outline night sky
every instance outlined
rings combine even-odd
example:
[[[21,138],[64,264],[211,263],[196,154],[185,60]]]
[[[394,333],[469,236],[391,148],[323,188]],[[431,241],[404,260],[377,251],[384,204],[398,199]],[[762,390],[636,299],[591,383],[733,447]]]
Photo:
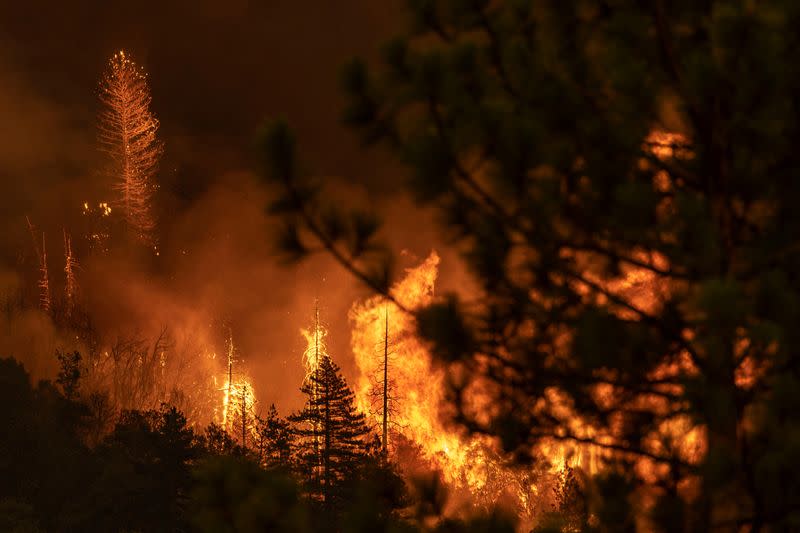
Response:
[[[168,147],[166,165],[179,176],[160,176],[188,195],[194,195],[220,173],[248,167],[253,134],[266,117],[280,116],[289,120],[303,144],[303,151],[314,166],[334,175],[375,182],[364,177],[364,167],[387,163],[379,158],[365,160],[355,136],[338,124],[342,101],[337,79],[341,65],[354,55],[373,59],[380,44],[404,26],[398,1],[241,1],[44,2],[35,1],[3,2],[0,30],[4,76],[30,87],[35,96],[48,99],[77,128],[92,129],[96,102],[94,89],[109,57],[118,49],[125,49],[150,73],[154,110],[162,124],[162,135]]]

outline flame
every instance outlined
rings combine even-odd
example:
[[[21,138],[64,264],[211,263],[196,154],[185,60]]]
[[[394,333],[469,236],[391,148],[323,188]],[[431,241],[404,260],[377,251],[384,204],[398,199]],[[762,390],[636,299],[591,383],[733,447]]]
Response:
[[[302,357],[305,372],[304,383],[308,383],[319,367],[319,363],[324,357],[329,355],[327,349],[326,339],[328,334],[327,330],[320,321],[320,317],[318,304],[315,303],[314,325],[309,329],[302,328],[300,331],[305,340],[307,345]]]
[[[388,351],[386,343],[390,344],[391,354],[387,372],[390,385],[388,415],[393,435],[403,437],[418,447],[424,459],[442,474],[444,481],[459,492],[466,491],[474,504],[493,504],[510,495],[522,513],[530,514],[533,510],[532,498],[538,491],[530,472],[506,466],[489,437],[464,435],[441,420],[440,409],[445,404],[446,386],[445,370],[435,365],[428,350],[416,336],[414,318],[379,295],[351,307],[349,317],[352,327],[352,347],[359,373],[355,390],[358,407],[378,429],[382,424],[383,401],[375,401],[376,387],[381,395],[385,355]],[[407,270],[406,276],[391,289],[391,296],[406,309],[415,309],[432,302],[440,258],[435,251],[417,267]],[[397,451],[390,438],[390,451]],[[557,457],[555,468],[562,458]]]
[[[254,389],[250,381],[245,377],[239,377],[231,381],[226,380],[222,388],[223,394],[222,425],[232,436],[239,437],[242,433],[242,424],[246,429],[247,436],[254,434],[254,419],[253,411],[256,401]]]
[[[254,411],[256,400],[254,388],[248,377],[240,372],[234,373],[234,365],[237,351],[234,344],[232,334],[229,330],[229,336],[227,342],[227,366],[224,384],[221,389],[223,393],[222,402],[222,427],[232,436],[238,439],[241,445],[246,447],[248,439],[254,439],[256,434],[255,415]],[[216,354],[212,357],[216,359]]]
[[[451,487],[468,493],[473,504],[494,504],[510,495],[522,516],[533,517],[536,508],[542,509],[541,498],[547,498],[548,476],[553,477],[567,466],[580,468],[590,475],[599,471],[607,454],[600,446],[545,439],[537,447],[538,454],[549,468],[542,472],[509,466],[488,436],[465,435],[441,420],[440,410],[446,403],[446,371],[435,365],[426,347],[415,335],[414,317],[384,298],[377,296],[352,306],[349,316],[352,327],[352,347],[359,373],[355,389],[358,405],[377,429],[382,425],[383,403],[375,400],[377,389],[381,389],[385,355],[390,345],[392,357],[387,366],[391,385],[389,419],[394,435],[403,437],[417,446],[426,460],[440,472]],[[597,278],[609,291],[649,311],[655,311],[669,294],[668,286],[648,268],[627,265],[618,278]],[[667,417],[647,440],[646,447],[652,454],[663,452],[664,438],[676,440],[681,458],[695,463],[702,456],[705,442],[703,429],[687,417]],[[392,288],[391,296],[406,309],[415,309],[433,302],[439,256],[434,252],[416,268],[407,270],[405,277]],[[614,430],[609,433],[593,427],[575,413],[567,398],[555,389],[547,390],[547,400],[562,411],[559,418],[568,421],[566,429],[576,436],[602,444],[613,442]],[[663,466],[643,459],[636,466],[644,478],[655,479],[662,475]],[[469,391],[468,401],[485,408],[491,396],[477,387]],[[666,259],[657,255],[638,253],[638,261],[666,269]],[[671,367],[659,368],[655,373],[692,372],[689,361],[682,361]],[[599,398],[614,402],[615,392],[610,386],[598,385],[596,393]],[[639,399],[653,409],[669,409],[653,397]],[[390,439],[390,451],[397,450]]]

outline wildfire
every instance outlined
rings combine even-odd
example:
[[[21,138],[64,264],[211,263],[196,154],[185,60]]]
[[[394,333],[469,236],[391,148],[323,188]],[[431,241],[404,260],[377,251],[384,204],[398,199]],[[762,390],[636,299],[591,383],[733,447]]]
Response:
[[[223,387],[223,398],[222,425],[230,435],[238,439],[243,446],[247,445],[248,439],[253,439],[255,432],[255,420],[254,409],[256,401],[254,388],[247,378],[240,377],[232,381],[226,381]]]
[[[324,357],[328,355],[326,342],[327,332],[326,328],[321,324],[318,303],[315,303],[314,326],[310,329],[301,329],[301,333],[306,340],[307,346],[303,354],[303,363],[305,371],[304,383],[307,383],[317,370],[320,362]]]
[[[352,327],[352,346],[359,373],[355,392],[359,407],[376,427],[381,427],[384,411],[383,402],[374,402],[376,384],[382,386],[386,378],[392,389],[388,412],[389,422],[395,435],[400,435],[418,447],[423,457],[442,473],[444,480],[455,490],[468,492],[473,502],[492,504],[503,498],[512,498],[523,512],[532,513],[531,497],[538,491],[530,473],[506,466],[487,437],[465,436],[441,421],[440,408],[445,402],[445,371],[435,366],[428,351],[415,335],[414,317],[378,296],[352,306],[349,316]],[[404,307],[414,309],[432,302],[440,257],[433,251],[418,267],[408,270],[405,277],[392,288],[391,295]],[[387,345],[391,341],[392,360],[386,365]],[[563,464],[563,457],[554,457],[556,466]]]
[[[255,410],[256,399],[254,389],[248,378],[241,373],[234,373],[233,367],[236,360],[235,356],[236,350],[231,333],[227,342],[227,369],[225,382],[222,388],[223,393],[222,404],[222,426],[229,434],[237,438],[242,446],[247,446],[248,436],[252,439],[255,435]]]

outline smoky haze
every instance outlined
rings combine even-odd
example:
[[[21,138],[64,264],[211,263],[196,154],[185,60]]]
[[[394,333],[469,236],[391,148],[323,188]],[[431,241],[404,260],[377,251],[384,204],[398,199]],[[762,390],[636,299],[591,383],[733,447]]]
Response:
[[[149,333],[163,326],[212,340],[219,323],[229,324],[262,408],[274,401],[282,411],[299,407],[303,341],[298,329],[309,325],[317,298],[330,332],[330,351],[350,379],[354,370],[350,354],[347,309],[366,292],[329,259],[320,256],[293,267],[280,266],[270,245],[275,223],[263,211],[270,198],[258,178],[254,134],[265,119],[278,116],[287,119],[299,137],[301,158],[348,199],[378,205],[387,223],[386,234],[408,266],[441,246],[427,216],[408,216],[412,204],[399,193],[402,171],[383,153],[362,149],[355,135],[338,123],[343,101],[338,85],[339,66],[355,54],[373,60],[381,44],[401,28],[400,1],[297,1],[51,2],[2,2],[0,25],[0,153],[0,289],[9,294],[16,288],[35,293],[36,261],[25,217],[46,233],[54,292],[62,281],[62,229],[72,232],[82,265],[78,274],[83,297],[99,328],[108,336],[130,330]],[[86,223],[81,212],[82,203],[113,200],[110,177],[104,175],[96,141],[97,83],[109,57],[123,48],[149,73],[155,115],[160,119],[165,152],[158,176],[157,206],[161,254],[157,258],[132,254],[88,255],[81,239]],[[21,358],[36,377],[53,377],[55,349],[70,344],[42,315],[33,312],[6,322],[1,354]],[[454,280],[454,265],[445,252],[441,278]]]

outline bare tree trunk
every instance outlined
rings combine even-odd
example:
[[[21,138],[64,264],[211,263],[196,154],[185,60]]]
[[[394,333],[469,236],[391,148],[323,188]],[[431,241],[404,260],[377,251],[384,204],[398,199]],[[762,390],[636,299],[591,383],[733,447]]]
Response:
[[[246,416],[247,418],[246,409],[246,385],[243,383],[241,387],[240,399],[241,403],[241,417],[242,447],[246,449]]]
[[[382,447],[383,451],[386,451],[388,442],[388,306],[385,310],[384,352],[383,371],[383,408],[382,431]]]

